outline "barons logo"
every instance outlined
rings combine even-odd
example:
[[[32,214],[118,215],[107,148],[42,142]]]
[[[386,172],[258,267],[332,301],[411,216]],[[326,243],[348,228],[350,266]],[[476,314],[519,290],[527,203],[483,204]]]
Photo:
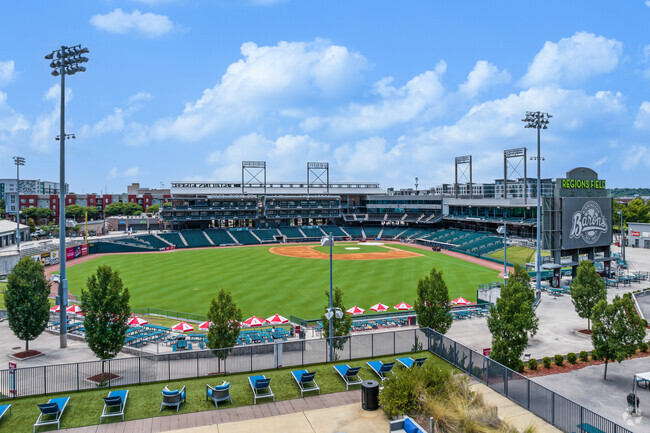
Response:
[[[588,244],[593,244],[598,241],[602,233],[606,232],[608,228],[607,222],[599,205],[593,201],[589,201],[585,203],[580,211],[575,212],[572,218],[572,226],[570,234],[570,238],[575,239],[581,238]]]

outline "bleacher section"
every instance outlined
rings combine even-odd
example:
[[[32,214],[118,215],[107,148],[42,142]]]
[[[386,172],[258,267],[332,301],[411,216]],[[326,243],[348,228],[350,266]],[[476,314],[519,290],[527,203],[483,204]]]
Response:
[[[305,238],[297,227],[282,227],[279,229],[282,233],[282,234],[286,236],[288,240],[295,239],[305,239]]]
[[[160,233],[159,236],[169,242],[173,244],[178,248],[185,248],[185,244],[182,241],[178,233]]]
[[[421,228],[407,228],[404,232],[399,235],[400,240],[401,239],[407,239],[411,238],[416,237],[421,233],[423,233],[425,230]]]
[[[366,234],[367,239],[375,239],[378,237],[381,230],[381,227],[372,226],[366,227],[368,226],[364,226],[363,229]]]
[[[350,234],[351,237],[356,238],[362,238],[363,234],[361,228],[356,226],[348,226],[344,227],[346,232]]]
[[[205,247],[212,246],[208,240],[205,236],[203,230],[182,230],[181,233],[185,239],[185,240],[190,248]]]
[[[222,229],[208,229],[204,231],[210,238],[216,246],[225,245],[234,245],[235,241],[230,237],[226,230]]]
[[[159,249],[168,247],[170,246],[156,237],[157,236],[151,235],[140,235],[136,237],[138,238],[149,244],[153,247],[157,249]]]
[[[397,236],[399,234],[405,230],[405,228],[401,227],[384,227],[384,228],[381,234],[381,238],[385,240],[391,240]]]
[[[333,237],[347,237],[346,233],[342,231],[340,227],[336,226],[321,226],[321,228],[328,236],[331,231]]]
[[[324,236],[324,233],[317,227],[312,227],[310,228],[302,228],[303,233],[304,233],[307,238],[320,239]]]
[[[249,230],[229,230],[230,234],[234,236],[238,241],[240,243],[246,245],[251,245],[260,244],[260,242],[251,234]]]
[[[262,242],[275,242],[275,240],[274,236],[278,236],[279,234],[277,230],[273,229],[254,229],[253,232]]]

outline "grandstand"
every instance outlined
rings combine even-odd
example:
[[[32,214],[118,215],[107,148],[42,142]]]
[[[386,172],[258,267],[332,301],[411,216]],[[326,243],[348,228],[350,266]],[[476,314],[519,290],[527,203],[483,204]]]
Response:
[[[348,234],[344,232],[342,228],[337,226],[329,225],[325,225],[327,226],[321,226],[322,231],[326,234],[329,235],[330,232],[334,238],[339,237],[348,237]]]
[[[377,226],[364,226],[364,228],[363,229],[368,239],[374,239],[378,238],[382,228]]]
[[[405,231],[405,227],[384,227],[382,232],[381,233],[381,237],[382,239],[391,240],[398,236],[401,233]]]
[[[251,231],[264,243],[271,242],[276,242],[275,236],[279,236],[280,232],[276,229],[255,229]]]
[[[147,234],[148,235],[140,235],[135,237],[139,239],[140,239],[153,247],[157,249],[162,249],[168,247],[169,247],[169,245],[157,237],[156,236]]]
[[[162,233],[158,235],[165,240],[171,243],[177,248],[185,248],[186,246],[183,242],[179,234],[180,233]]]
[[[348,226],[344,227],[345,231],[353,238],[364,238],[366,237],[361,227],[355,226]]]
[[[306,237],[312,239],[320,239],[326,234],[318,227],[303,227],[302,230]]]
[[[222,229],[208,229],[204,231],[211,239],[215,246],[226,245],[235,245],[236,243],[226,230]]]
[[[281,227],[279,230],[288,240],[305,239],[305,237],[299,228],[293,227]]]
[[[257,238],[254,237],[252,233],[248,230],[243,230],[239,229],[237,230],[229,230],[229,233],[236,238],[239,243],[245,245],[251,245],[260,244]]]
[[[189,248],[208,247],[212,245],[208,240],[202,230],[182,230],[181,233],[183,237],[187,243]]]

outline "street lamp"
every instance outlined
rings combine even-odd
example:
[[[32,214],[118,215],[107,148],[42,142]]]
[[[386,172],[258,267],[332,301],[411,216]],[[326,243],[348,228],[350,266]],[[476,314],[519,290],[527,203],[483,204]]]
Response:
[[[620,229],[621,233],[620,237],[621,253],[623,261],[624,263],[625,261],[625,233],[623,225],[623,213],[621,209],[617,212],[620,216]]]
[[[17,191],[16,214],[17,229],[16,230],[16,243],[18,252],[20,255],[20,229],[19,225],[20,203],[20,199],[19,176],[19,167],[25,165],[25,157],[15,156],[13,158],[17,170],[17,174],[16,181],[17,179],[16,187]]]
[[[537,112],[526,111],[525,118],[521,120],[525,123],[525,128],[533,128],[537,130],[537,158],[533,158],[537,160],[537,216],[536,220],[537,224],[536,231],[536,240],[537,244],[536,249],[536,290],[541,291],[541,267],[542,263],[541,252],[541,167],[540,144],[540,129],[548,129],[549,119],[553,117],[547,113],[536,111]]]
[[[333,274],[332,270],[333,266],[333,237],[331,231],[327,238],[323,238],[321,241],[321,246],[329,246],[330,250],[330,273],[329,296],[329,308],[326,309],[325,317],[329,323],[329,356],[330,362],[334,362],[334,352],[333,339],[334,335],[333,324],[333,318],[341,319],[343,317],[343,313],[340,308],[333,308]]]
[[[60,134],[57,138],[60,142],[60,183],[59,206],[59,249],[60,277],[58,288],[57,304],[60,305],[60,348],[67,347],[66,309],[68,297],[68,282],[66,277],[65,210],[65,139],[70,138],[75,138],[74,134],[65,134],[65,76],[81,72],[87,69],[80,64],[88,62],[88,58],[82,55],[90,52],[87,47],[82,48],[80,44],[72,47],[62,46],[59,50],[54,50],[49,54],[45,55],[45,59],[51,60],[50,66],[52,70],[51,75],[61,77],[60,120]]]

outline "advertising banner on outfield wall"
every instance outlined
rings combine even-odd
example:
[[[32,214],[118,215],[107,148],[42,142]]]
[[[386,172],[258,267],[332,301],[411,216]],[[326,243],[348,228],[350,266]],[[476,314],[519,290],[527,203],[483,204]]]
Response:
[[[612,241],[612,202],[611,198],[563,198],[562,215],[562,250],[603,246],[611,245]]]
[[[51,251],[44,253],[38,254],[31,256],[33,260],[41,262],[43,266],[47,266],[57,264],[59,263],[59,251]]]

